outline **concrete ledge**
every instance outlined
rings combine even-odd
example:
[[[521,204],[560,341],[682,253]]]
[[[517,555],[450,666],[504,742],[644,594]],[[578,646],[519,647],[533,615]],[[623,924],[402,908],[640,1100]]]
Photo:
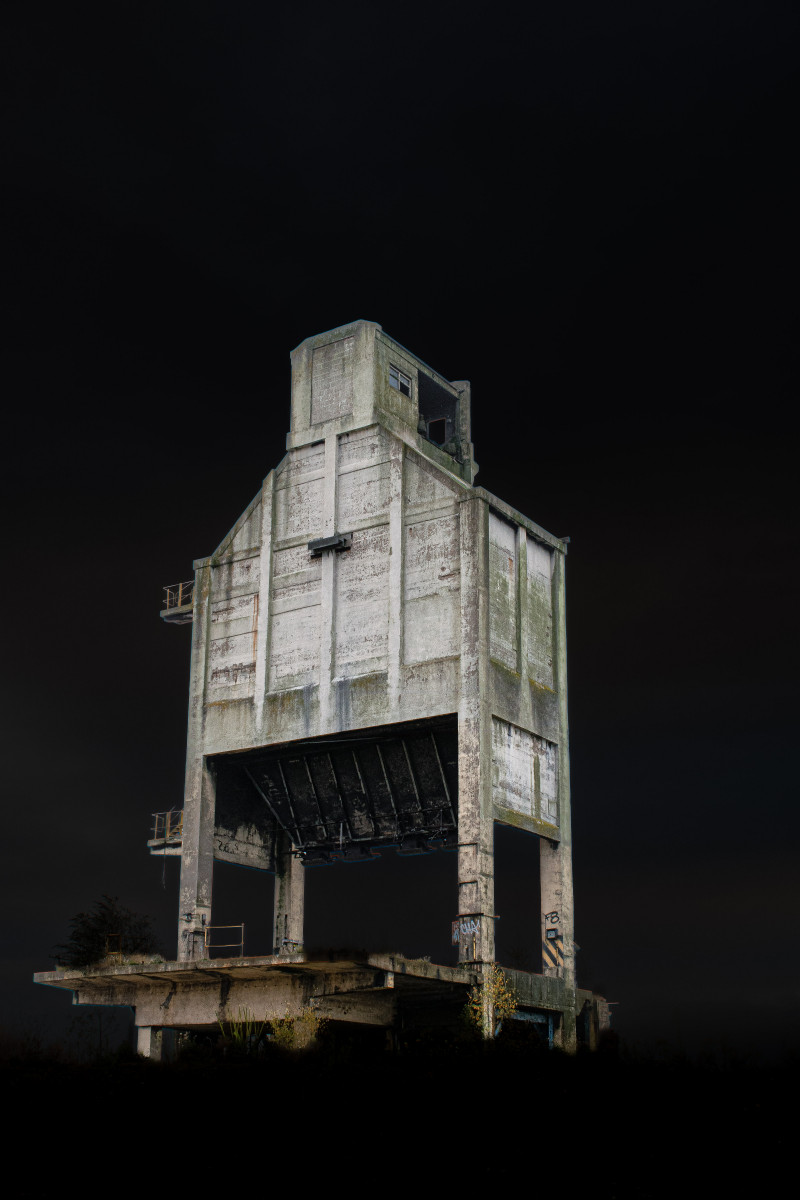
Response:
[[[481,971],[474,965],[451,966],[392,954],[332,953],[309,960],[300,952],[290,955],[116,964],[36,973],[33,982],[72,991],[75,1004],[133,1007],[137,1027],[153,1029],[216,1029],[219,1020],[235,1020],[244,1010],[265,1021],[299,1014],[310,1006],[321,1015],[335,1021],[391,1027],[399,1020],[438,1025],[457,1019],[470,989],[480,983]],[[519,997],[520,1011],[574,1016],[576,996],[563,979],[504,968]],[[579,1004],[592,1006],[594,1027],[602,1028],[604,1018],[590,993],[580,992]]]

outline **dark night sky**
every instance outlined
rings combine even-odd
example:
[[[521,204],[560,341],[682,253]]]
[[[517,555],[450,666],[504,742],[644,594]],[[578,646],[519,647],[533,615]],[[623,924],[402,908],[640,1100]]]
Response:
[[[402,6],[118,3],[93,10],[12,3],[4,6],[5,335],[7,569],[4,679],[5,786],[3,1022],[58,1032],[70,1017],[68,998],[31,986],[74,914],[106,891],[151,914],[173,953],[178,863],[147,858],[149,814],[181,803],[190,633],[158,621],[161,585],[189,577],[193,557],[210,554],[282,456],[289,415],[289,350],[307,336],[360,317],[370,318],[446,377],[471,379],[478,482],[571,543],[567,569],[578,980],[617,1001],[617,1028],[630,1039],[797,1044],[798,820],[791,749],[796,538],[792,513],[796,278],[796,11],[789,3],[568,4],[509,9],[407,3]],[[455,895],[453,859],[442,856],[310,872],[309,941],[354,941],[446,957]],[[216,876],[217,919],[246,920],[252,953],[269,945],[271,878],[222,866]],[[521,937],[530,845],[500,834],[497,851],[508,877],[497,904],[501,945]]]

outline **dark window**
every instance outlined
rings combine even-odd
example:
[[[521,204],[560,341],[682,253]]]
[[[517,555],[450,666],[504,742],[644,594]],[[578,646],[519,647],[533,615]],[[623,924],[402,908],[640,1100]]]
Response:
[[[429,421],[428,426],[428,436],[430,440],[440,445],[446,441],[446,427],[447,423],[445,418],[440,418]]]
[[[405,374],[393,365],[390,365],[390,370],[389,375],[391,385],[397,389],[403,394],[410,397],[411,393],[411,378]]]
[[[429,440],[443,446],[451,439],[457,438],[458,420],[458,398],[447,389],[422,371],[418,375],[418,404],[421,423],[420,430],[424,433],[426,429]]]

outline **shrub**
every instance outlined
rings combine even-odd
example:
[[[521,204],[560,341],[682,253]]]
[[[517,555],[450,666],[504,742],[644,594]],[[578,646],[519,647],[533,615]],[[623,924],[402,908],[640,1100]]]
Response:
[[[55,947],[57,960],[65,966],[80,968],[94,964],[102,960],[108,952],[110,937],[114,940],[114,949],[119,948],[123,955],[156,953],[159,949],[151,917],[135,913],[121,904],[118,898],[104,894],[89,911],[76,914],[70,921],[70,935],[68,941]]]
[[[470,991],[466,1009],[468,1020],[488,1038],[495,1037],[498,1023],[511,1017],[518,1007],[519,999],[515,990],[500,966],[496,963],[484,964],[481,984]],[[488,1014],[489,1028],[483,1026]]]
[[[287,1050],[297,1050],[308,1049],[315,1045],[318,1036],[327,1023],[327,1018],[320,1017],[310,1005],[305,1005],[296,1017],[289,1014],[288,1010],[283,1018],[273,1019],[271,1023],[273,1044]]]

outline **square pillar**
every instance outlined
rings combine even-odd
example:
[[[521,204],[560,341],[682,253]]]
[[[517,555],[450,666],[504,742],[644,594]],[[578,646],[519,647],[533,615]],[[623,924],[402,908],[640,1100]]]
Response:
[[[137,1052],[144,1057],[158,1061],[162,1061],[163,1047],[163,1031],[161,1027],[143,1026],[137,1028]]]
[[[574,987],[574,960],[571,864],[569,851],[561,843],[540,837],[540,849],[541,934],[542,944],[542,973],[547,976],[565,979]]]
[[[195,578],[186,769],[184,803],[177,956],[180,961],[204,957],[204,928],[211,923],[216,786],[215,778],[203,755],[207,647],[210,612],[211,568],[207,561],[197,567]]]
[[[191,792],[188,786],[184,807],[183,839],[181,869],[179,911],[178,960],[189,960],[208,957],[205,947],[205,928],[211,925],[213,879],[216,782],[213,772],[204,758],[192,773]]]
[[[541,926],[543,974],[561,978],[564,987],[562,1017],[558,1040],[563,1049],[573,1052],[576,1048],[576,996],[570,783],[565,592],[565,553],[555,553],[553,583],[554,638],[554,677],[559,705],[558,779],[558,821],[561,835],[559,842],[540,837]]]
[[[304,897],[305,869],[300,860],[293,852],[294,848],[288,835],[280,829],[276,847],[276,868],[274,894],[274,953],[279,954],[291,954],[302,948],[304,940]]]
[[[540,837],[541,934],[542,942],[542,974],[564,980],[564,1005],[560,1038],[562,1048],[572,1051],[576,1048],[576,1011],[574,927],[571,853],[569,846]]]
[[[495,957],[493,820],[492,799],[491,720],[488,673],[489,659],[488,505],[478,497],[463,502],[460,507],[461,619],[461,662],[458,722],[458,949],[459,961],[493,962]]]
[[[173,1061],[175,1054],[175,1029],[150,1026],[137,1027],[137,1053],[154,1061]]]

